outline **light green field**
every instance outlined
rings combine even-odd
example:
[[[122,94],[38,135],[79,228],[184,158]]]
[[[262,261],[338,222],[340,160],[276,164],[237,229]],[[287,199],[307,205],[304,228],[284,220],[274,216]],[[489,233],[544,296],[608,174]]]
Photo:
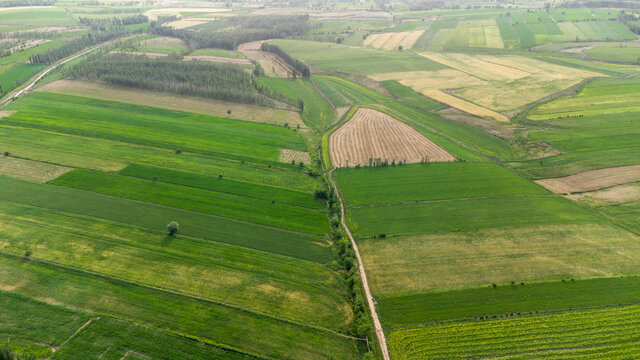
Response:
[[[206,240],[183,236],[171,238],[158,231],[148,231],[138,228],[70,213],[2,201],[0,213],[0,247],[6,252],[23,255],[29,248],[32,252],[31,258],[53,262],[138,283],[167,289],[307,323],[340,329],[351,314],[346,302],[337,292],[339,285],[336,275],[321,265],[292,258]]]
[[[540,226],[525,226],[517,228],[491,229],[441,234],[392,237],[385,239],[359,239],[359,245],[373,292],[381,296],[440,291],[498,284],[556,280],[574,278],[586,278],[635,274],[639,271],[640,247],[637,236],[616,227],[591,224],[549,224]],[[431,218],[425,216],[424,221],[428,222]]]
[[[383,234],[388,236],[461,231],[478,229],[560,224],[582,224],[600,221],[596,216],[561,197],[537,196],[517,196],[519,197],[485,198],[470,200],[452,200],[418,203],[355,207],[350,209],[348,216],[349,224],[355,236],[362,239]]]
[[[203,49],[198,49],[194,51],[189,54],[191,56],[215,56],[231,58],[245,58],[237,52],[221,49],[205,48]]]
[[[463,163],[456,162],[450,163],[413,164],[403,166],[353,169],[342,169],[336,173],[348,205],[358,205],[378,203],[396,203],[414,201],[437,200],[477,197],[535,194],[548,194],[546,190],[513,174],[497,165],[489,163]]]
[[[632,357],[640,351],[640,347],[634,336],[635,330],[640,324],[637,319],[640,312],[640,305],[577,311],[570,311],[554,314],[482,321],[469,321],[433,326],[418,327],[395,330],[391,332],[388,339],[391,355],[396,359],[410,359],[427,358],[432,359],[477,358],[496,356],[502,356],[517,359],[537,358],[542,357],[546,359],[574,359],[591,358],[626,359]]]
[[[89,311],[107,314],[179,333],[186,333],[214,344],[218,344],[255,354],[275,354],[292,359],[321,359],[334,355],[346,359],[355,359],[357,355],[354,342],[328,332],[231,307],[158,289],[138,285],[99,275],[95,275],[35,261],[26,261],[21,257],[2,255],[0,261],[3,271],[0,286],[30,297]]]
[[[319,235],[323,235],[329,230],[326,216],[323,211],[315,210],[236,195],[177,185],[100,172],[78,169],[67,173],[50,182],[52,184],[86,190],[103,194],[152,203],[246,221],[259,224]]]
[[[57,8],[39,8],[35,7],[28,9],[20,9],[4,11],[0,12],[0,24],[5,25],[48,25],[53,26],[76,25],[77,21],[67,13],[65,9],[61,7]]]
[[[585,54],[594,59],[600,60],[611,61],[623,62],[636,64],[640,62],[640,47],[610,48],[602,47],[597,48],[585,50]]]

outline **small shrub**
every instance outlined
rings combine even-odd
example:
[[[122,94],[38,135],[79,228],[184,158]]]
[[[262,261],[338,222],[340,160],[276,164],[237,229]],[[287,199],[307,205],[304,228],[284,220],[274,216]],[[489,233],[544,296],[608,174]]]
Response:
[[[175,236],[175,234],[177,234],[179,230],[179,224],[175,221],[171,221],[167,226],[168,234],[171,236]]]

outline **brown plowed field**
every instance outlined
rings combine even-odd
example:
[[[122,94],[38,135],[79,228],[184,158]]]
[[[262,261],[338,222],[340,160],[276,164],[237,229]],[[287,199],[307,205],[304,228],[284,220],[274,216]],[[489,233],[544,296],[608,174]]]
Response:
[[[379,158],[388,160],[405,161],[409,163],[417,163],[426,157],[431,162],[454,161],[455,157],[439,146],[406,124],[376,110],[364,108],[360,108],[347,123],[331,135],[329,148],[332,162],[334,166],[339,167],[362,165],[368,165],[370,158]]]
[[[610,186],[632,182],[640,181],[640,165],[633,165],[629,166],[625,166],[601,169],[580,173],[564,177],[545,179],[534,181],[555,193],[568,193],[590,191],[600,189]]]

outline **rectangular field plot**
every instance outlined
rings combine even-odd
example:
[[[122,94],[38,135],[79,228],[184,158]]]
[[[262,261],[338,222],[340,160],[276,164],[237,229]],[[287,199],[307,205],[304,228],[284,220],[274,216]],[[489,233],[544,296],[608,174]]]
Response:
[[[601,278],[571,281],[568,277],[563,281],[530,283],[500,284],[495,289],[491,286],[453,291],[415,294],[385,297],[377,301],[383,323],[388,327],[393,327],[422,325],[438,321],[469,319],[476,317],[534,312],[546,312],[559,310],[633,303],[640,301],[640,279],[635,276],[630,277]]]
[[[499,166],[491,163],[455,163],[434,163],[389,167],[383,167],[352,169],[341,169],[337,173],[340,186],[349,205],[357,205],[377,203],[388,203],[421,200],[436,200],[494,196],[536,194],[544,194],[549,193],[541,187],[519,177]]]
[[[442,234],[406,236],[381,239],[360,239],[359,244],[374,293],[384,295],[404,294],[490,285],[494,283],[501,284],[551,280],[634,274],[640,269],[640,245],[637,236],[614,227],[592,224],[564,224],[560,225],[529,226],[517,228],[493,229]],[[425,222],[434,220],[425,217]]]
[[[632,357],[640,351],[640,345],[637,341],[637,329],[640,325],[640,305],[589,310],[571,311],[555,314],[474,322],[470,321],[440,325],[401,329],[392,331],[388,339],[391,354],[394,359],[415,359],[419,358],[438,359],[499,357],[521,358],[576,359],[595,357],[602,357],[610,359],[624,359]]]
[[[283,127],[167,110],[128,104],[50,93],[33,93],[11,104],[10,109],[19,111],[1,120],[3,124],[103,139],[175,150],[179,149],[205,155],[248,159],[277,161],[281,148],[306,151],[306,146],[301,137],[292,130]]]
[[[338,294],[339,281],[332,272],[322,265],[287,257],[182,235],[170,238],[164,232],[152,231],[89,217],[0,201],[0,247],[6,252],[22,255],[26,249],[32,249],[31,259],[48,261],[137,283],[154,286],[262,312],[288,319],[335,328],[340,327],[352,315],[345,299]]]
[[[328,224],[324,212],[292,206],[272,203],[268,201],[194,188],[99,172],[78,169],[54,180],[52,184],[76,188],[114,196],[190,210],[266,225],[278,227],[320,235],[328,232]]]
[[[328,332],[223,304],[153,288],[138,285],[111,278],[33,261],[26,261],[21,257],[2,255],[0,259],[3,275],[0,279],[0,286],[28,296],[77,308],[132,320],[142,325],[152,326],[196,337],[211,343],[233,348],[249,353],[281,356],[292,359],[322,359],[333,355],[345,359],[355,359],[357,355],[355,342]]]
[[[56,211],[60,211],[138,226],[153,231],[165,232],[167,223],[177,221],[180,225],[180,233],[191,236],[250,248],[322,263],[331,260],[331,249],[318,237],[214,216],[207,214],[125,199],[102,195],[91,192],[59,186],[36,184],[0,176],[0,200],[22,203],[27,205],[38,206]]]
[[[55,178],[73,169],[72,168],[44,163],[9,157],[0,157],[0,174],[23,179],[38,182],[46,182]]]
[[[487,228],[514,227],[549,224],[587,223],[600,221],[595,215],[573,204],[568,200],[560,197],[538,196],[521,196],[517,197],[493,198],[467,200],[453,200],[429,202],[416,204],[405,204],[353,207],[348,215],[350,226],[356,237],[361,238],[367,238],[381,234],[392,235],[401,235],[458,231]]]

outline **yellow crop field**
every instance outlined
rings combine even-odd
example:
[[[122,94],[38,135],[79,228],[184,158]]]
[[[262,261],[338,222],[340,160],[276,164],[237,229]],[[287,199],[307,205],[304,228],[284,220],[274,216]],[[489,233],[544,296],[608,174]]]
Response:
[[[424,30],[418,30],[416,31],[388,33],[375,34],[368,36],[363,42],[365,46],[372,46],[372,47],[384,50],[397,50],[401,46],[405,49],[410,49],[424,32]]]

